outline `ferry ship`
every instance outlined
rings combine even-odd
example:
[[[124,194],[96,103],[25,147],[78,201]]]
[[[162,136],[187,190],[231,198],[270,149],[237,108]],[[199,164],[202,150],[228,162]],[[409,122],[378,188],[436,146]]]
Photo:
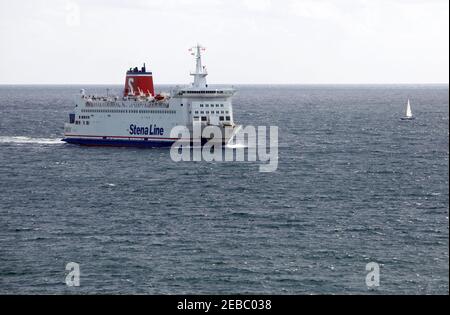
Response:
[[[188,86],[175,88],[171,93],[161,93],[155,94],[152,72],[147,71],[145,64],[142,68],[132,68],[127,71],[124,89],[122,96],[103,96],[89,95],[83,90],[77,95],[73,112],[69,114],[69,122],[65,124],[63,141],[73,144],[95,146],[169,147],[176,141],[186,141],[193,142],[192,136],[188,139],[183,139],[171,136],[171,130],[176,126],[185,126],[193,136],[194,127],[198,127],[201,131],[208,126],[217,126],[221,131],[223,136],[219,141],[225,144],[233,137],[240,127],[235,124],[233,117],[232,98],[236,92],[234,88],[217,88],[209,87],[206,80],[208,74],[206,69],[202,64],[202,57],[203,47],[198,45],[190,49],[191,53],[196,58],[196,70],[190,74],[194,77],[193,83]],[[211,140],[206,137],[201,137],[201,143]]]

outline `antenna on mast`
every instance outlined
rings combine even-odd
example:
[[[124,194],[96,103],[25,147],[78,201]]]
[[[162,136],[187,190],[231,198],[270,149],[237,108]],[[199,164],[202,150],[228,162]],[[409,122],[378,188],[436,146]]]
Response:
[[[196,62],[196,68],[195,72],[190,73],[194,78],[193,86],[196,87],[207,88],[206,77],[208,74],[205,67],[202,64],[201,56],[201,52],[207,50],[199,44],[189,49],[190,53],[191,51],[191,55],[195,56]]]

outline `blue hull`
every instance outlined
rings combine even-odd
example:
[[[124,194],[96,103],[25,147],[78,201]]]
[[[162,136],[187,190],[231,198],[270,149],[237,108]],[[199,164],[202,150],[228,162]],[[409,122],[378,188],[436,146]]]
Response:
[[[74,138],[65,138],[61,140],[67,143],[80,145],[87,146],[100,146],[123,147],[133,147],[148,148],[165,147],[169,147],[176,141],[170,141],[148,140],[128,140],[106,139],[96,139]]]

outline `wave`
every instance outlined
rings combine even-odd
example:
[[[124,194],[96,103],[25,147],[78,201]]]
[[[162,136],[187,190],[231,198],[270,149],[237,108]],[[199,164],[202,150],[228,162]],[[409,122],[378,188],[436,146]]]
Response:
[[[0,136],[0,143],[6,143],[27,144],[62,144],[61,139],[62,138],[34,138],[22,136]]]

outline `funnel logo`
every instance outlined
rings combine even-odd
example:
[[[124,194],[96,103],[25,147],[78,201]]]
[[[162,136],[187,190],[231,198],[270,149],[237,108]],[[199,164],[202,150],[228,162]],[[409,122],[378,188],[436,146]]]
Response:
[[[124,96],[155,96],[154,90],[152,73],[146,71],[145,64],[141,69],[136,68],[130,68],[127,72],[124,89]]]
[[[134,78],[130,77],[132,78],[128,78],[128,84],[129,94],[134,95],[134,87],[133,89],[134,83]]]

